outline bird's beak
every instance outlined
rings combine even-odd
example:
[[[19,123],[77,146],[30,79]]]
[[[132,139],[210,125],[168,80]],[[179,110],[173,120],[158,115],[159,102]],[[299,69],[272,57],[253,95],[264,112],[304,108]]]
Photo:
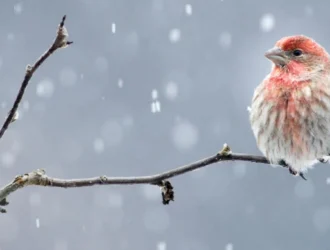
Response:
[[[288,60],[286,55],[284,51],[281,49],[277,47],[275,47],[269,50],[265,53],[265,57],[266,57],[270,60],[276,65],[281,66],[285,66],[287,64]]]

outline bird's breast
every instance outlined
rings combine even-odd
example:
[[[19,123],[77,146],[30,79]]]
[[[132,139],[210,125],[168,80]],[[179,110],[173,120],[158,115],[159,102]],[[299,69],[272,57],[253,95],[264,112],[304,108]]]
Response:
[[[253,130],[259,147],[268,158],[277,158],[281,156],[285,158],[291,155],[297,158],[305,156],[309,159],[328,151],[328,147],[324,142],[324,138],[330,138],[329,126],[330,120],[330,98],[329,87],[321,82],[304,81],[281,84],[273,81],[263,83],[257,89],[252,104],[250,118]],[[281,78],[280,81],[285,81]]]

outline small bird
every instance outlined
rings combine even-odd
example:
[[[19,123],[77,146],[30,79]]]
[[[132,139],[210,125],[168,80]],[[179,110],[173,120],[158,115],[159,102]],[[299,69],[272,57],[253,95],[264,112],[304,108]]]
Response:
[[[305,178],[303,174],[317,162],[324,162],[325,157],[329,156],[330,152],[330,57],[326,50],[311,38],[301,35],[296,35],[283,38],[276,42],[275,46],[265,53],[265,57],[272,61],[272,70],[255,90],[250,111],[250,123],[259,149],[272,164],[286,166],[291,174]]]

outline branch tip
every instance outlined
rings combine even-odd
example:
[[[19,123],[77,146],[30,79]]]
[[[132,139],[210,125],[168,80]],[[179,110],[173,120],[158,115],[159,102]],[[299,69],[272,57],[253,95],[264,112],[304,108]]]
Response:
[[[70,41],[67,41],[68,35],[69,37],[68,32],[65,26],[64,27],[65,18],[66,20],[66,15],[64,15],[60,24],[57,31],[57,35],[55,41],[53,45],[53,49],[55,50],[59,48],[65,48],[74,42]]]
[[[28,64],[25,69],[25,74],[19,90],[16,96],[16,98],[0,130],[0,139],[2,137],[10,125],[19,118],[19,114],[18,109],[20,104],[22,100],[26,89],[32,77],[34,72],[43,64],[48,57],[54,53],[57,49],[66,47],[74,42],[70,41],[67,41],[68,35],[67,29],[64,26],[66,18],[66,15],[64,15],[57,29],[57,34],[55,39],[52,45],[38,58],[34,64]],[[16,176],[13,181],[6,185],[4,188],[0,189],[0,213],[4,213],[7,211],[2,207],[8,205],[6,198],[10,193],[14,192],[20,188],[30,185],[42,185],[44,186],[52,184],[48,179],[43,169],[38,169],[38,170],[22,175]]]
[[[8,115],[0,130],[0,139],[4,134],[9,126],[13,121],[17,120],[18,116],[17,110],[23,98],[24,93],[27,86],[28,86],[29,82],[32,77],[34,72],[39,68],[41,64],[43,64],[45,60],[59,48],[64,48],[73,43],[71,41],[67,41],[68,36],[68,32],[64,26],[64,23],[66,19],[66,15],[64,15],[58,28],[56,37],[53,43],[49,49],[41,55],[37,61],[32,65],[28,65],[26,66],[24,79],[21,84],[21,86],[17,94],[16,98]]]

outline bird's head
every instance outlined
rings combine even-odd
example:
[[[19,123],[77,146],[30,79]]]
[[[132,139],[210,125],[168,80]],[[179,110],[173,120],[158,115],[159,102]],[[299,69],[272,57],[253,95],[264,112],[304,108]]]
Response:
[[[274,63],[274,68],[280,70],[284,70],[294,75],[300,75],[306,73],[310,73],[323,70],[329,61],[329,56],[325,49],[312,39],[302,35],[293,36],[285,37],[276,42],[275,46],[271,49],[266,52],[265,56]]]

